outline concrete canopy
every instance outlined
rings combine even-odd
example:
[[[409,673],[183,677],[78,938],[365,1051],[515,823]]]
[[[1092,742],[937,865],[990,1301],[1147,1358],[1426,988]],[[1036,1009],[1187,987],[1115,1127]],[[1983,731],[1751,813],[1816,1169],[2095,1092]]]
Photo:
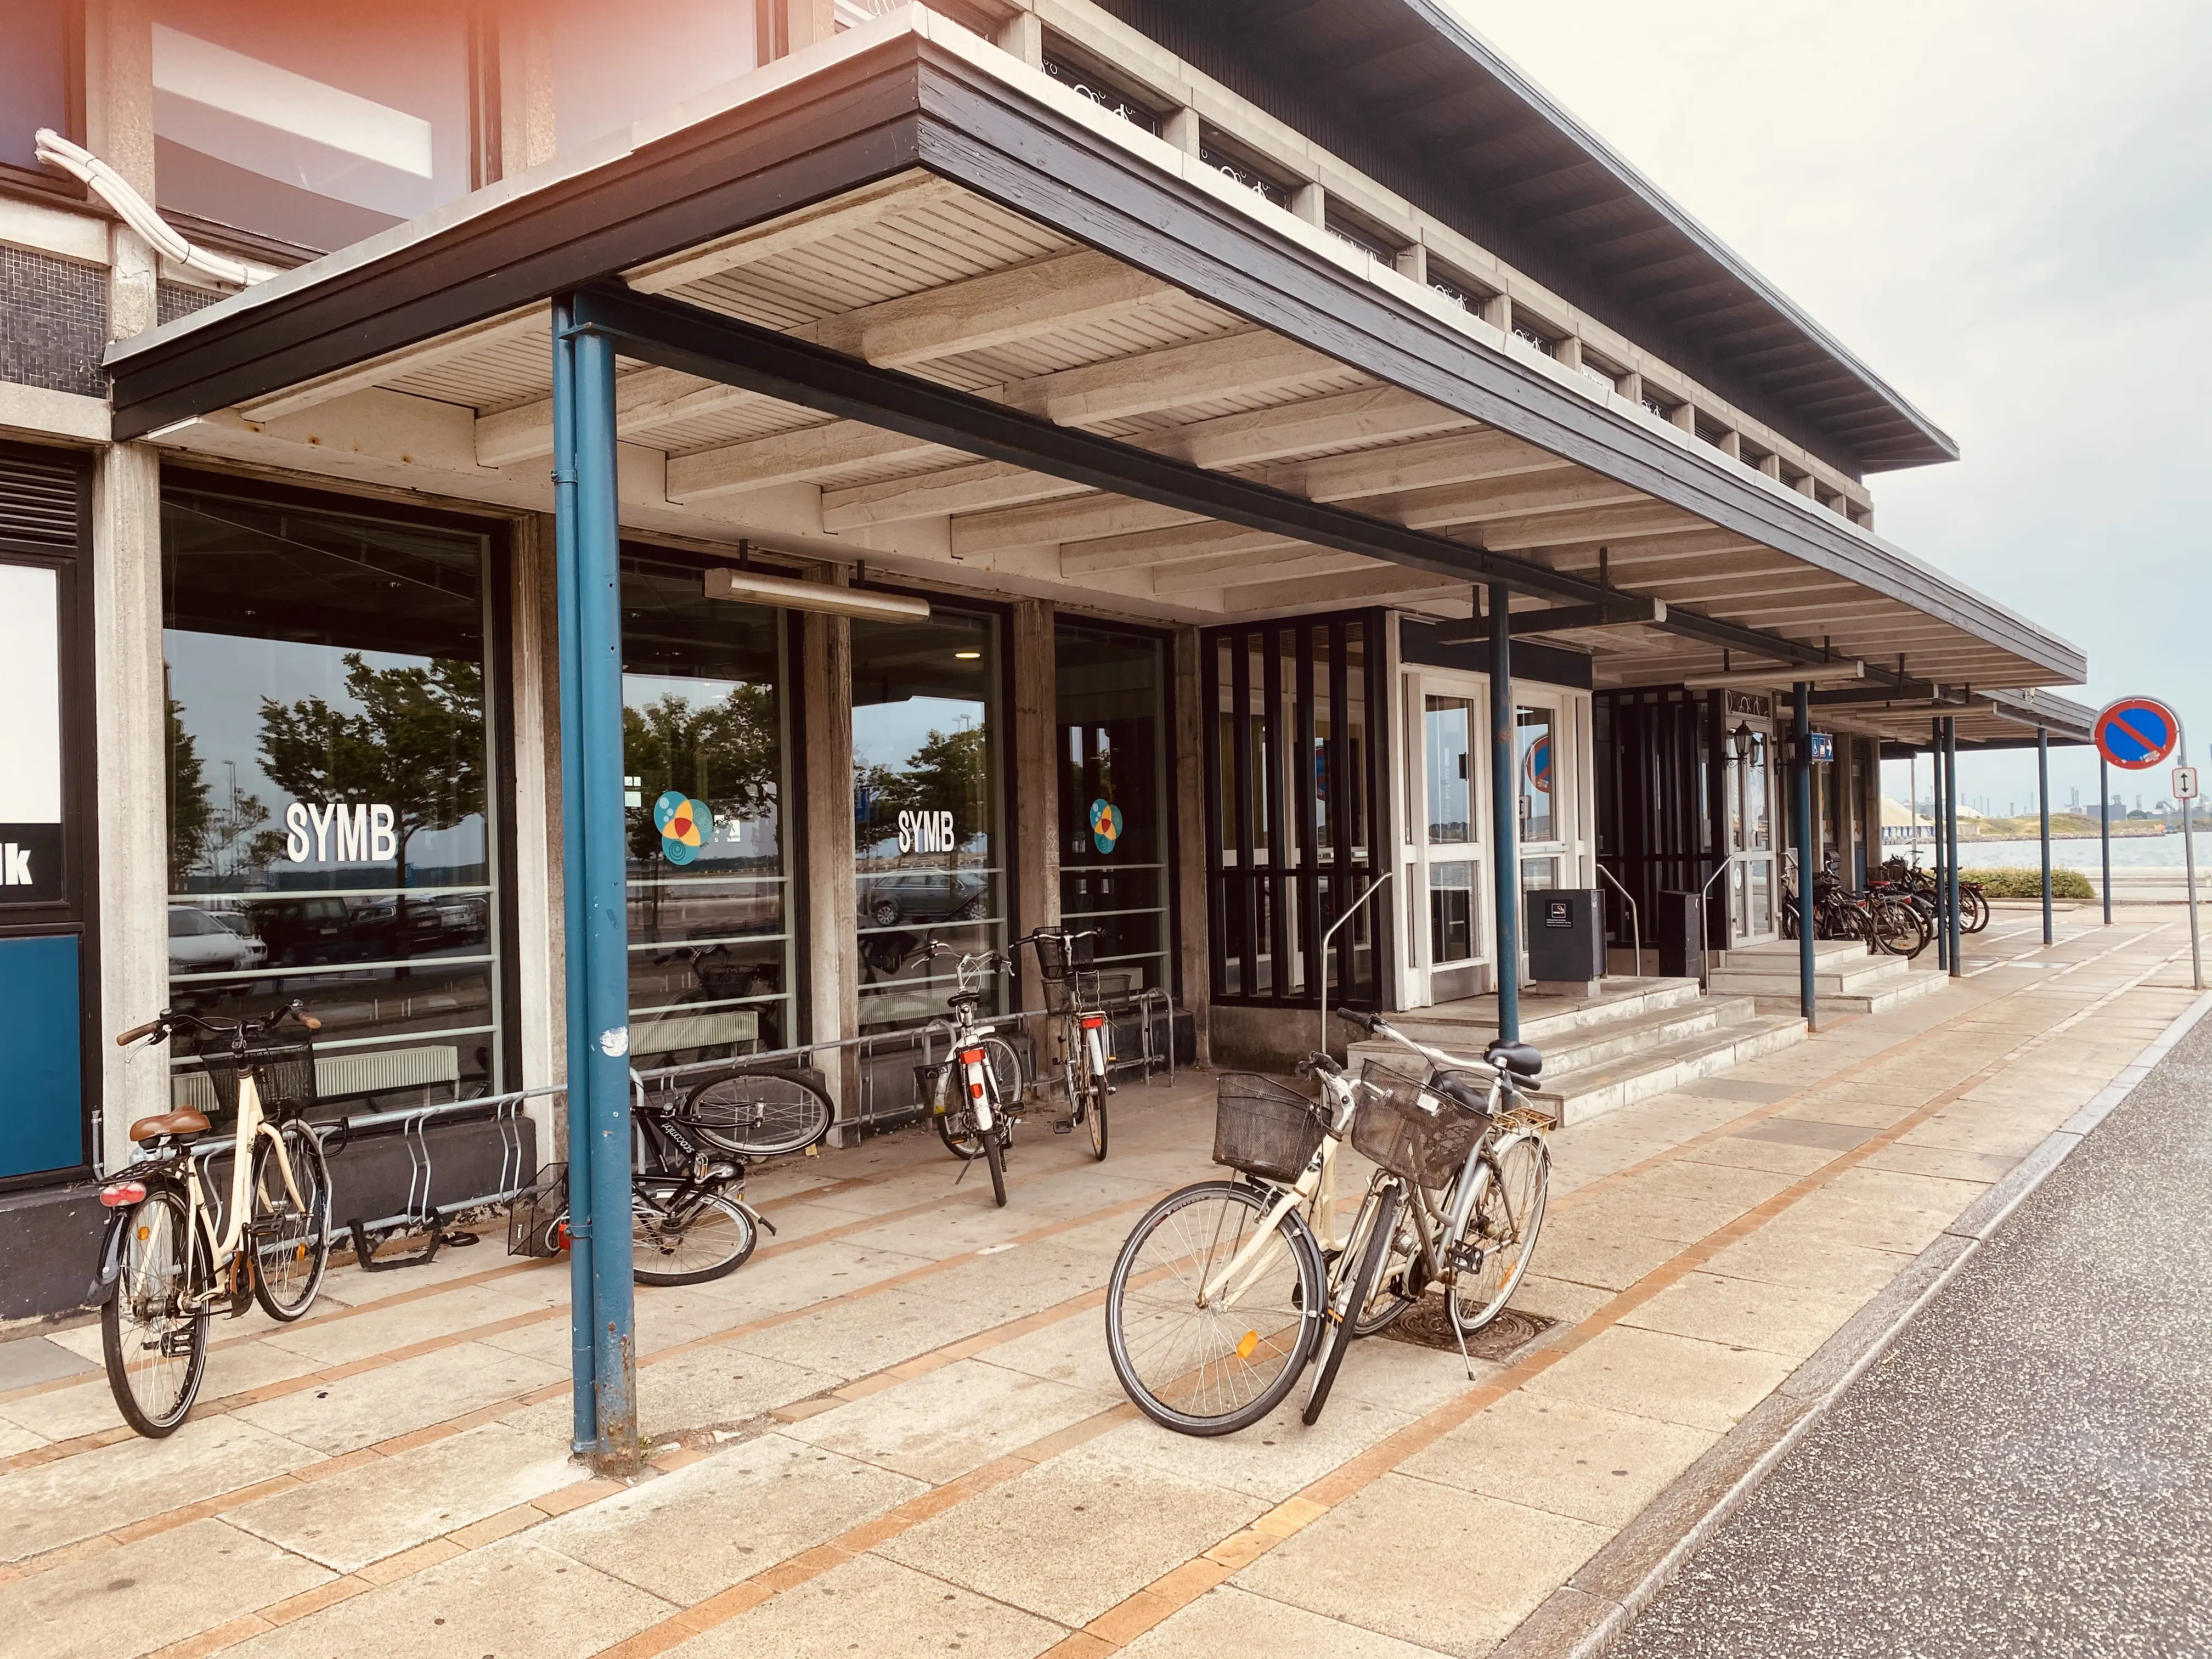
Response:
[[[1915,711],[1853,706],[1867,729],[1905,732],[1933,696],[2080,681],[2087,663],[2067,642],[1555,362],[931,13],[913,7],[761,70],[714,96],[113,348],[118,431],[193,453],[528,511],[550,505],[550,295],[611,283],[725,329],[726,368],[625,359],[618,392],[625,526],[714,545],[738,542],[1170,622],[1205,622],[1381,604],[1444,617],[1469,616],[1473,584],[1504,579],[1531,611],[1629,594],[1664,605],[1663,622],[1555,632],[1554,641],[1591,651],[1598,684],[1663,684],[1729,670],[1863,659],[1867,685]],[[773,333],[846,390],[748,374],[739,358]]]

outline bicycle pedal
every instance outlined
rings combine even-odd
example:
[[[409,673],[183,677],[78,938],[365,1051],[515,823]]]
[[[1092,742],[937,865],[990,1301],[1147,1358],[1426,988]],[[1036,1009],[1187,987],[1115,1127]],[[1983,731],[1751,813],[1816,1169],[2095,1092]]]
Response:
[[[1054,1135],[1064,1135],[1073,1133],[1074,1124],[1072,1119],[1054,1121],[1052,1127]]]

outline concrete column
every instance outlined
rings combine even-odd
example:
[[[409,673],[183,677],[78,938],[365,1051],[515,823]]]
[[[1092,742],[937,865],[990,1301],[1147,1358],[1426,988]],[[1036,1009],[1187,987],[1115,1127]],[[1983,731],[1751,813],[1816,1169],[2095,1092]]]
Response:
[[[1317,228],[1326,228],[1326,194],[1323,187],[1316,183],[1309,183],[1297,186],[1291,195],[1291,210],[1297,217]]]
[[[1210,922],[1206,873],[1209,860],[1205,818],[1204,733],[1214,713],[1204,706],[1198,629],[1187,627],[1176,629],[1173,647],[1174,692],[1172,775],[1176,856],[1173,873],[1176,925],[1180,940],[1181,1001],[1194,1020],[1196,1061],[1201,1066],[1210,1064]]]
[[[1640,373],[1632,371],[1622,375],[1616,383],[1616,389],[1620,396],[1633,404],[1640,404],[1644,392],[1644,380]]]
[[[510,177],[551,158],[557,151],[550,20],[544,9],[510,0],[497,20],[499,122],[498,155],[501,178]]]
[[[1577,371],[1582,366],[1582,342],[1578,337],[1570,335],[1563,337],[1556,343],[1553,353],[1554,359],[1564,368]]]
[[[1053,606],[1048,602],[1024,599],[1015,601],[1011,630],[1014,705],[1010,746],[1012,855],[1017,903],[1012,920],[1015,933],[1024,935],[1041,927],[1058,927],[1060,916],[1056,699],[1056,659]],[[1024,983],[1024,993],[1035,996],[1036,988]]]
[[[848,619],[810,612],[803,617],[801,658],[795,674],[804,739],[791,774],[802,798],[804,932],[799,943],[807,965],[806,1042],[836,1042],[857,1032],[857,905],[853,796],[851,654],[851,625]],[[858,1109],[857,1069],[849,1052],[823,1068],[842,1115]],[[846,586],[846,572],[831,568],[819,580]]]
[[[1008,19],[997,31],[995,44],[1030,67],[1041,69],[1043,58],[1042,21],[1034,12],[1024,10]],[[1194,113],[1193,117],[1193,137],[1187,148],[1195,155]],[[1170,142],[1176,142],[1171,134],[1174,118],[1170,117]]]
[[[757,61],[763,65],[830,38],[836,33],[834,0],[757,0]]]
[[[1513,322],[1513,303],[1509,295],[1500,291],[1483,305],[1480,313],[1484,319],[1504,333],[1510,334]]]
[[[513,622],[507,684],[514,781],[511,811],[516,856],[508,902],[514,908],[520,1072],[507,1086],[532,1088],[562,1082],[566,1073],[564,894],[555,526],[550,515],[532,515],[517,521],[514,534],[510,591]],[[540,1161],[565,1155],[566,1114],[549,1100],[532,1103],[528,1114],[537,1127]]]
[[[104,1035],[142,1023],[168,1006],[167,931],[167,686],[162,653],[158,454],[146,444],[113,446],[100,456],[94,490],[94,553],[90,572],[94,634],[98,796],[101,803],[97,882],[100,978],[96,1027]],[[103,1042],[101,1157],[108,1168],[129,1158],[128,1125],[137,1118],[169,1109],[167,1053],[132,1057]]]
[[[1399,250],[1395,266],[1400,274],[1416,284],[1425,287],[1428,282],[1427,269],[1427,250],[1425,244],[1418,240]]]

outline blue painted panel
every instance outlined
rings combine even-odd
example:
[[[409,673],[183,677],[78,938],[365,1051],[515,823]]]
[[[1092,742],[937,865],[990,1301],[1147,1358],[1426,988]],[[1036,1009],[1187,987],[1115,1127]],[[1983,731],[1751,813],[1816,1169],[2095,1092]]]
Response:
[[[78,940],[72,937],[0,939],[0,1178],[76,1166],[84,1159],[84,1113],[80,1060]]]

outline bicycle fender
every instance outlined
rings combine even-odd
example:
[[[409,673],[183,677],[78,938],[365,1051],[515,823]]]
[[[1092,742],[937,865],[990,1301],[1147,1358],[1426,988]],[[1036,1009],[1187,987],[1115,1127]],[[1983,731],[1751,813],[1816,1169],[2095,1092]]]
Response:
[[[1326,1255],[1303,1212],[1293,1208],[1285,1215],[1280,1224],[1285,1232],[1296,1238],[1302,1239],[1316,1257],[1326,1262]],[[1329,1298],[1324,1270],[1324,1293],[1318,1306],[1300,1309],[1302,1323],[1319,1323],[1326,1311]]]
[[[105,1224],[95,1276],[84,1299],[88,1305],[103,1306],[114,1296],[122,1268],[128,1224],[133,1208],[119,1208],[110,1212]]]

